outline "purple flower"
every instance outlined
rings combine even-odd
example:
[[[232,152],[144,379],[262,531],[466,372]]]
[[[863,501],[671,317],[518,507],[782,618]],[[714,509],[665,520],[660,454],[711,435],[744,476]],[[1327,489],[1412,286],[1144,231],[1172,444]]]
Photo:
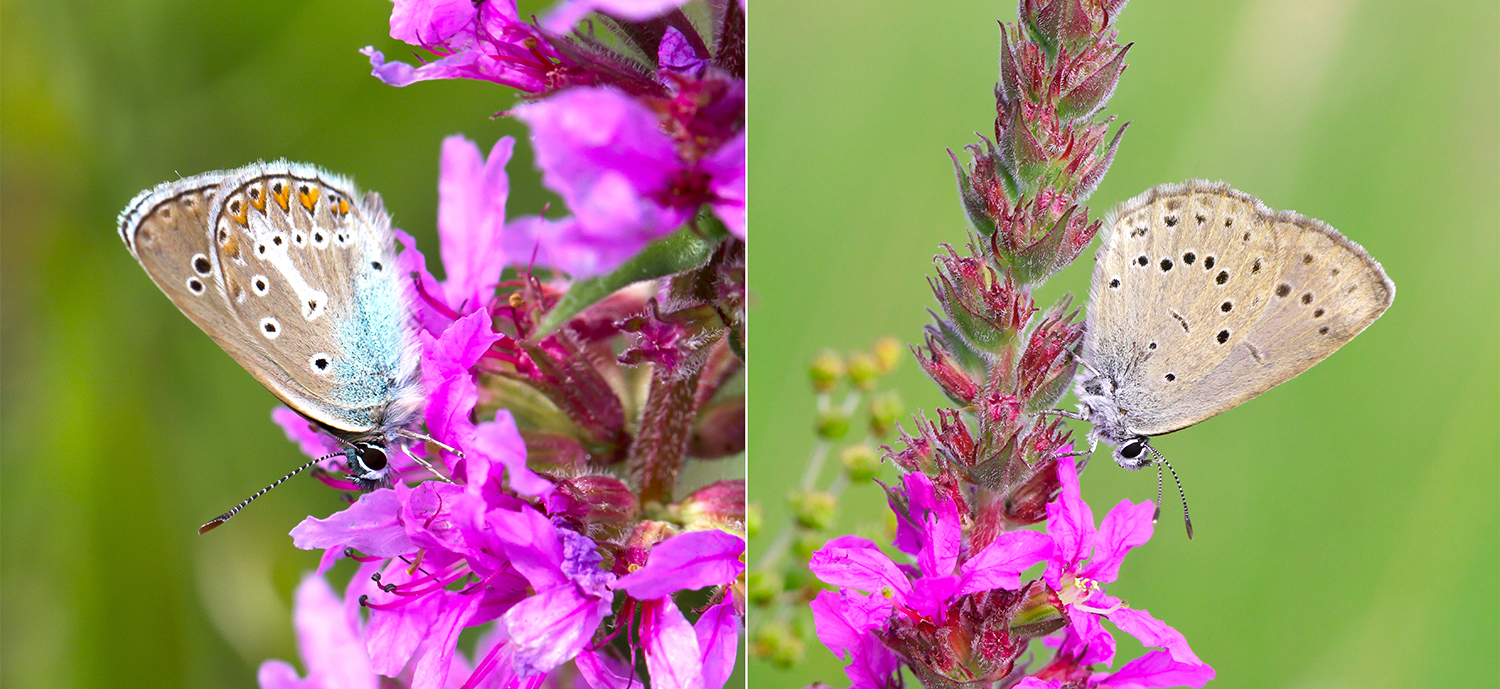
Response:
[[[599,568],[601,560],[593,541],[572,531],[556,528],[540,513],[528,508],[519,512],[519,517],[493,523],[494,535],[509,556],[511,565],[524,576],[536,593],[514,606],[500,618],[499,625],[514,648],[514,666],[518,675],[525,676],[546,672],[571,659],[583,649],[600,623],[610,612],[611,598],[608,587],[615,577]]]
[[[481,157],[478,146],[461,136],[451,136],[444,140],[439,187],[439,207],[438,228],[445,279],[441,284],[427,270],[425,256],[416,248],[414,239],[404,231],[396,230],[396,238],[403,248],[397,259],[399,271],[417,274],[418,294],[412,309],[425,330],[434,335],[441,334],[457,317],[488,308],[508,258],[503,250],[504,234],[516,230],[506,227],[505,215],[509,184],[505,168],[511,158],[515,141],[510,137],[502,137],[491,150],[487,160]]]
[[[1085,674],[1080,683],[1076,680],[1048,679],[1034,676],[1023,679],[1014,689],[1061,689],[1065,686],[1072,689],[1150,689],[1187,686],[1202,687],[1215,676],[1213,669],[1206,665],[1176,661],[1167,651],[1153,650],[1134,660],[1128,662],[1115,672]]]
[[[1182,663],[1202,665],[1181,634],[1142,610],[1132,609],[1119,599],[1109,596],[1101,585],[1116,581],[1122,560],[1130,549],[1148,541],[1152,535],[1155,506],[1149,502],[1135,504],[1123,499],[1104,519],[1096,532],[1090,507],[1081,499],[1075,461],[1069,458],[1058,461],[1057,473],[1062,488],[1058,498],[1047,505],[1047,529],[1057,546],[1048,562],[1044,579],[1066,605],[1070,621],[1069,632],[1059,649],[1059,656],[1074,657],[1078,665],[1112,664],[1115,652],[1114,638],[1100,625],[1100,618],[1106,618],[1146,646],[1165,648],[1173,661]]]
[[[732,137],[697,161],[679,155],[679,143],[662,129],[662,119],[646,105],[617,90],[606,88],[574,88],[542,101],[517,107],[512,113],[531,127],[537,164],[543,171],[543,183],[563,197],[574,216],[562,221],[533,221],[506,235],[505,248],[516,261],[535,252],[540,261],[580,278],[606,273],[651,242],[678,229],[706,202],[734,233],[744,236],[744,133]]]
[[[387,62],[381,52],[367,46],[361,52],[370,58],[373,75],[387,84],[399,87],[430,79],[470,78],[495,82],[533,93],[546,91],[561,66],[561,57],[537,30],[519,17],[513,0],[397,0],[390,19],[392,37],[432,52],[438,59],[417,67],[399,62]]]
[[[318,575],[308,575],[295,592],[294,624],[296,628],[299,654],[308,669],[306,678],[299,679],[296,670],[283,660],[267,660],[260,666],[257,679],[261,689],[379,689],[379,677],[373,672],[360,632],[357,615],[351,618],[326,582]]]
[[[1029,531],[1006,532],[976,553],[965,557],[962,526],[956,501],[939,493],[927,475],[915,472],[904,475],[902,491],[890,490],[890,504],[898,519],[896,548],[916,558],[916,566],[897,564],[873,542],[857,536],[841,536],[830,541],[812,556],[808,568],[824,582],[844,588],[838,593],[823,591],[812,604],[819,636],[829,648],[852,663],[845,670],[856,687],[883,687],[893,656],[879,648],[944,625],[957,625],[965,632],[986,633],[962,621],[949,618],[964,600],[982,606],[986,592],[1021,590],[1020,573],[1051,556],[1053,542],[1045,535]],[[852,590],[868,592],[866,597]]]
[[[892,602],[879,594],[863,595],[848,589],[838,591],[822,590],[811,603],[818,639],[838,657],[848,663],[844,671],[852,682],[851,689],[883,689],[892,684],[892,678],[900,667],[900,657],[887,647],[877,634],[886,624],[891,614]]]
[[[652,18],[684,4],[686,0],[563,0],[543,21],[542,26],[547,31],[556,34],[566,33],[588,13],[597,11],[618,18],[633,21],[638,21]]]
[[[732,670],[737,647],[739,617],[730,598],[726,598],[708,609],[694,626],[689,624],[671,597],[673,592],[730,584],[745,570],[741,558],[746,544],[741,538],[719,530],[684,532],[657,544],[651,549],[646,565],[614,581],[614,589],[623,591],[641,603],[640,637],[653,687],[664,689],[721,689]]]
[[[916,472],[903,475],[904,492],[892,492],[891,504],[899,519],[895,547],[917,558],[917,568],[895,564],[873,541],[856,536],[841,536],[830,541],[809,561],[809,569],[826,583],[881,594],[900,608],[918,616],[940,618],[949,601],[959,596],[997,589],[1015,590],[1020,588],[1019,574],[1052,554],[1052,540],[1034,531],[1005,532],[986,547],[961,562],[962,530],[955,501],[938,494],[928,476]]]
[[[443,286],[447,304],[460,314],[484,309],[494,295],[496,284],[507,261],[501,245],[509,183],[505,168],[512,156],[515,140],[508,136],[499,139],[485,160],[476,145],[462,136],[456,135],[444,139],[439,187],[438,228],[446,280]]]

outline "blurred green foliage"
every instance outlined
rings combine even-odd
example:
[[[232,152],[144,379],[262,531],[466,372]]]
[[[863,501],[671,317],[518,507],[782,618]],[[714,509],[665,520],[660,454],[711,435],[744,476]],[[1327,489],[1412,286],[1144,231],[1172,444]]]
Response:
[[[387,37],[391,3],[380,0],[201,2],[190,0],[18,0],[0,5],[0,151],[0,228],[3,232],[3,376],[0,380],[3,620],[0,630],[0,684],[17,687],[252,687],[259,662],[271,656],[297,661],[291,625],[290,592],[318,556],[293,549],[286,534],[305,514],[327,515],[342,506],[337,493],[302,477],[272,492],[226,526],[200,538],[195,528],[296,465],[301,455],[268,419],[276,400],[173,308],[130,257],[114,231],[116,215],[137,192],[164,180],[281,157],[320,165],[381,193],[398,226],[412,232],[435,265],[437,177],[441,137],[464,132],[486,152],[504,134],[522,140],[511,168],[510,214],[537,213],[551,197],[541,189],[521,124],[489,116],[514,104],[511,90],[482,82],[426,82],[395,90],[372,78],[360,47],[373,44],[393,59],[412,60],[411,49]]]
[[[1132,553],[1111,591],[1175,626],[1219,673],[1214,687],[1431,687],[1500,685],[1500,449],[1500,263],[1500,7],[1492,2],[1409,3],[1344,0],[1229,2],[1132,1],[1120,20],[1121,43],[1135,43],[1109,111],[1133,122],[1106,181],[1090,201],[1093,218],[1152,185],[1195,177],[1225,180],[1276,208],[1296,210],[1331,223],[1381,260],[1399,289],[1394,306],[1379,322],[1324,363],[1247,405],[1156,443],[1184,476],[1198,537],[1189,543],[1169,503],[1154,541]],[[853,349],[886,334],[915,342],[934,302],[924,280],[939,242],[963,243],[965,225],[946,148],[958,148],[993,130],[998,20],[1013,21],[1014,6],[995,2],[797,2],[761,0],[750,16],[751,339],[760,344],[750,377],[750,495],[767,510],[751,561],[787,518],[784,497],[807,460],[816,419],[807,366],[822,348]],[[1119,470],[1101,453],[1082,481],[1097,518],[1119,501],[1155,498],[1155,476]],[[809,647],[806,661],[789,673],[757,660],[749,666],[755,688],[802,687],[815,679],[846,686],[841,667],[822,647]],[[840,532],[877,518],[885,508],[879,491],[851,491],[842,498]],[[914,365],[892,375],[909,409],[947,404]],[[1086,255],[1039,293],[1043,305],[1070,291],[1085,299],[1092,262]],[[1127,640],[1120,663],[1142,652]]]

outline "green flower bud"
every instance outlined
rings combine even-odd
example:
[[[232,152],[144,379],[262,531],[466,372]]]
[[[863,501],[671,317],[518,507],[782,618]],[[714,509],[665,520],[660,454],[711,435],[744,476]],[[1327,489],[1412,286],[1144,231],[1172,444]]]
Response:
[[[870,404],[870,432],[877,437],[883,437],[889,434],[894,428],[897,418],[905,412],[897,391],[891,390],[874,397]]]
[[[768,660],[782,669],[788,669],[797,665],[805,653],[805,645],[787,623],[776,621],[768,621],[761,625],[756,631],[752,639],[751,652],[757,656]]]
[[[861,390],[868,390],[872,388],[881,374],[879,362],[875,356],[867,353],[857,353],[850,356],[848,363],[848,374],[852,385]]]
[[[874,448],[862,443],[845,448],[841,454],[841,459],[850,479],[854,483],[868,482],[878,474],[881,464],[881,460]]]
[[[747,538],[754,539],[759,533],[763,523],[763,514],[761,506],[758,504],[752,504],[747,507],[746,516]]]
[[[846,375],[847,371],[844,360],[838,353],[831,350],[825,350],[810,364],[809,375],[815,392],[824,393],[831,392],[837,385],[839,379]]]
[[[898,364],[904,351],[899,341],[892,337],[884,337],[877,341],[872,349],[879,371],[882,375],[890,373]]]
[[[769,606],[778,595],[785,590],[785,580],[779,572],[773,571],[758,571],[749,574],[747,585],[747,597],[752,604],[761,607]]]
[[[850,422],[848,415],[844,413],[842,409],[836,406],[832,406],[819,415],[816,431],[820,437],[831,440],[836,440],[845,436],[849,430]]]
[[[790,497],[794,515],[800,525],[808,529],[821,530],[829,528],[835,520],[838,506],[837,498],[827,492],[817,491],[793,493]]]

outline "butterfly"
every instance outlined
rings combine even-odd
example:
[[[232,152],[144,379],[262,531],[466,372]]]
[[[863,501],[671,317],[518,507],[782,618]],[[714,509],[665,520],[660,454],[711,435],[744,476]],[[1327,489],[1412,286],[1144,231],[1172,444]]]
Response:
[[[388,451],[431,439],[415,431],[425,407],[417,329],[410,315],[414,286],[398,270],[391,222],[377,193],[360,194],[349,180],[309,165],[277,160],[163,183],[136,196],[118,218],[118,233],[130,252],[172,302],[259,382],[309,422],[341,443],[350,478],[362,490],[371,490],[390,481]],[[296,474],[296,470],[199,530],[213,528],[269,489]]]
[[[1195,181],[1158,186],[1122,204],[1108,216],[1092,279],[1076,391],[1081,412],[1063,415],[1092,423],[1088,438],[1091,452],[1101,440],[1113,446],[1113,458],[1120,466],[1135,470],[1162,459],[1148,438],[1183,429],[1242,404],[1323,360],[1379,318],[1392,303],[1395,287],[1380,265],[1363,248],[1324,223],[1289,211],[1273,211],[1256,199],[1219,182]]]

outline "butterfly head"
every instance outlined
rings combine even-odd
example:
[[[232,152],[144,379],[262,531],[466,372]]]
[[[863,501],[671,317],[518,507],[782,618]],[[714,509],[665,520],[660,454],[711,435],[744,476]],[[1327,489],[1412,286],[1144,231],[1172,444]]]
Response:
[[[389,461],[387,454],[387,446],[378,442],[356,441],[345,452],[346,465],[350,480],[362,491],[368,492],[388,485],[390,481]]]
[[[1115,447],[1113,453],[1114,460],[1123,468],[1134,470],[1153,465],[1152,450],[1147,437],[1138,435],[1129,438]]]

